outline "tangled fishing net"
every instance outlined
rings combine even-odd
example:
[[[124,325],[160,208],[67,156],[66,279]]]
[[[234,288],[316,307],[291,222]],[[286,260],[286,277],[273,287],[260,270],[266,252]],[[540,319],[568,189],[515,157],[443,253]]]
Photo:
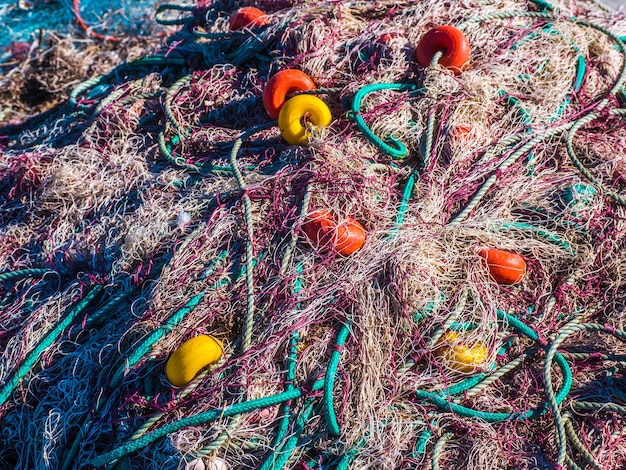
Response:
[[[321,1],[224,1],[161,5],[156,20],[174,28],[162,46],[75,85],[65,105],[30,123],[0,129],[0,467],[26,469],[326,468],[541,469],[626,469],[626,330],[626,133],[623,95],[626,19],[591,1]],[[305,133],[301,143],[291,144],[264,108],[262,96],[270,78],[287,69],[305,72],[318,88],[293,93],[301,102],[330,109],[332,123],[322,126],[309,110],[291,124]],[[471,58],[460,66],[445,66],[446,48],[419,65],[415,51],[427,32],[440,25],[452,25],[470,42]],[[231,15],[252,3],[267,16],[231,31]],[[214,358],[190,352],[192,343]]]

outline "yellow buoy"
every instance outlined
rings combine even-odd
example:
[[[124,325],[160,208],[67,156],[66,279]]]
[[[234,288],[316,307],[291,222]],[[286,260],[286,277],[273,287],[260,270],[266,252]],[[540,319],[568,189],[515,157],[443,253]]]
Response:
[[[174,351],[167,362],[166,369],[166,374],[169,381],[176,386],[182,386],[188,384],[198,373],[202,369],[218,361],[223,356],[223,347],[221,342],[213,336],[205,335],[199,335],[187,341]]]
[[[327,105],[320,99],[314,96],[306,95],[299,95],[290,99],[284,104],[280,110],[278,118],[278,125],[284,139],[289,143],[293,145],[299,145],[305,143],[310,136],[307,121],[314,126],[319,127],[328,126],[332,121],[332,115]]]
[[[435,355],[442,357],[449,368],[461,372],[472,372],[478,367],[484,366],[488,357],[488,350],[486,346],[479,342],[477,342],[470,346],[464,343],[458,336],[456,332],[449,332],[444,335],[440,342],[442,345],[435,351]]]

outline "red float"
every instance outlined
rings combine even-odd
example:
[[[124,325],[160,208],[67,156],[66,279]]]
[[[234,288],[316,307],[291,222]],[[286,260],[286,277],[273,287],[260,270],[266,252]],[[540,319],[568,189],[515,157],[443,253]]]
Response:
[[[269,79],[263,91],[263,104],[267,112],[273,119],[277,119],[281,108],[284,104],[286,100],[286,95],[291,92],[300,91],[313,90],[317,88],[311,77],[299,70],[288,69],[286,70],[281,70]]]
[[[444,53],[439,60],[439,64],[451,70],[458,75],[467,65],[470,59],[470,47],[469,42],[463,33],[458,29],[452,26],[445,25],[436,27],[428,31],[420,40],[417,46],[416,55],[418,63],[423,67],[428,67],[436,53],[440,52]]]

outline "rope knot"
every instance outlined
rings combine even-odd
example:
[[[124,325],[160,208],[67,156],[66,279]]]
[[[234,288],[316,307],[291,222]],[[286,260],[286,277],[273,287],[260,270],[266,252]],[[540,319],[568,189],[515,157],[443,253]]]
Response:
[[[605,324],[604,327],[604,331],[610,334],[614,334],[616,330],[617,329],[613,326],[609,324]]]

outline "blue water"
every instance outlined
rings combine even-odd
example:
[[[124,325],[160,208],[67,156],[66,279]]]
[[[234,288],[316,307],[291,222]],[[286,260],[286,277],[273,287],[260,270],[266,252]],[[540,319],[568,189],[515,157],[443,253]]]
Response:
[[[79,37],[85,37],[76,23],[71,0],[0,0],[0,57],[9,43],[15,41],[25,41],[30,42],[42,31],[44,35],[48,31],[54,30],[65,34],[73,32]],[[154,22],[154,15],[156,0],[80,0],[80,7],[81,14],[86,23],[100,33],[112,35],[123,32],[135,35],[147,34]]]

